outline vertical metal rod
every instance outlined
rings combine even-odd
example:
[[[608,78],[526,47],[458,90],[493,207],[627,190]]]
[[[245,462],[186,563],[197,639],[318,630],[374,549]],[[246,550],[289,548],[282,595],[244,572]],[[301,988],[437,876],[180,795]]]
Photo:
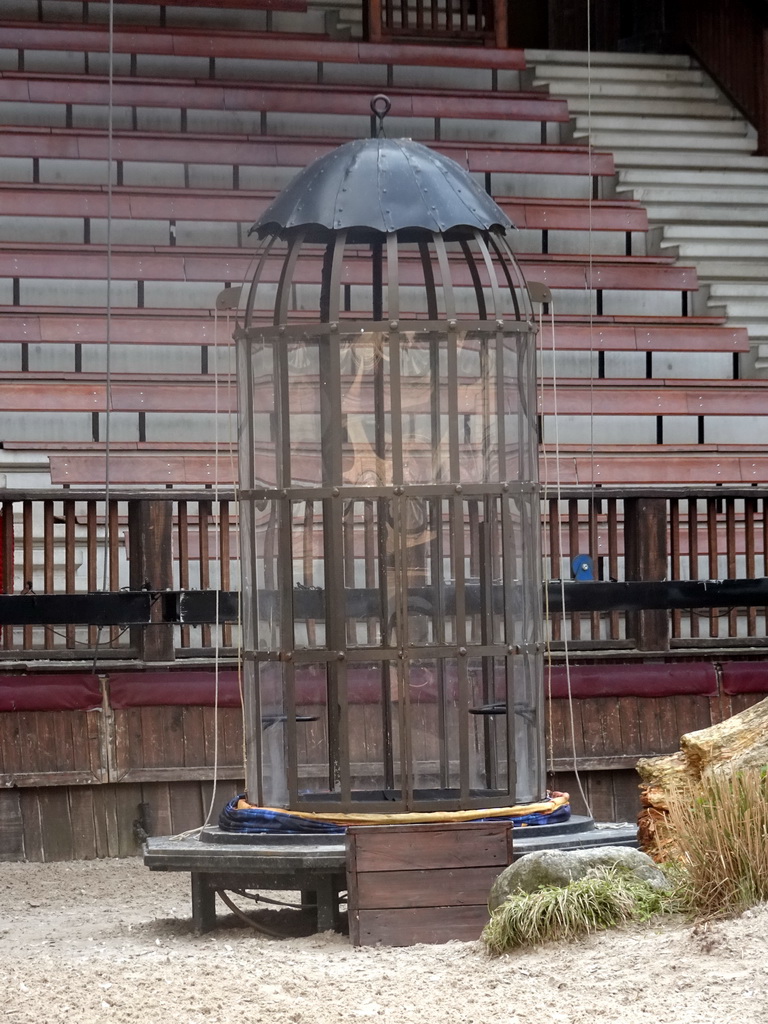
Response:
[[[378,498],[376,502],[376,514],[375,518],[381,636],[381,644],[388,647],[392,645],[393,615],[394,608],[390,598],[390,589],[392,582],[389,569],[391,554],[388,549],[388,522],[395,519],[392,499]],[[373,336],[374,447],[382,484],[391,482],[392,459],[387,457],[386,400],[385,375],[385,335],[377,331]],[[382,754],[384,765],[384,784],[387,789],[394,789],[394,753],[391,690],[391,663],[382,661],[380,685],[382,722]],[[382,319],[382,299],[381,246],[377,253],[374,249],[374,272],[378,264],[378,275],[374,274],[374,311],[379,310],[378,320]]]
[[[555,497],[549,500],[549,532],[550,566],[549,578],[561,579],[563,571],[563,559],[561,547],[561,524],[559,502]],[[562,633],[565,623],[564,612],[553,615],[551,628],[553,640],[558,641],[562,638]]]
[[[89,592],[96,592],[98,585],[98,531],[97,502],[89,501],[86,508],[87,556],[87,584]],[[88,628],[88,640],[89,646],[94,646],[98,641],[99,629],[93,625]],[[53,586],[53,566],[51,562],[50,571],[50,580],[46,577],[46,592],[52,592]],[[53,541],[53,506],[51,502],[50,515],[50,528],[51,544]]]
[[[411,720],[409,699],[410,663],[408,658],[409,630],[407,603],[407,576],[408,568],[407,535],[407,498],[402,495],[404,479],[404,459],[401,396],[401,341],[399,331],[391,329],[389,335],[389,347],[391,431],[391,456],[394,491],[390,506],[392,522],[391,567],[388,582],[389,605],[394,614],[395,632],[399,654],[396,665],[398,708],[399,751],[401,792],[406,808],[411,808],[413,803],[414,771],[410,733]],[[388,284],[391,285],[390,266],[396,266],[396,258],[390,262],[391,249],[388,253]]]
[[[276,563],[276,590],[279,603],[279,639],[276,645],[279,651],[279,682],[281,686],[282,710],[286,716],[284,733],[285,741],[284,749],[280,752],[282,760],[275,768],[284,769],[287,774],[284,782],[287,788],[289,799],[292,803],[298,799],[298,778],[296,722],[295,667],[293,656],[296,647],[294,590],[293,585],[294,543],[293,531],[294,504],[290,496],[290,492],[286,487],[281,498],[274,502],[273,507],[277,522],[275,531],[277,548],[273,556]]]
[[[718,565],[719,561],[718,538],[718,516],[717,507],[718,499],[707,498],[707,524],[709,579],[717,579],[719,575]],[[719,633],[719,624],[717,610],[712,608],[709,613],[709,637],[717,637]]]
[[[568,500],[568,523],[569,545],[568,559],[569,563],[579,553],[580,543],[579,504],[578,499],[572,498]],[[571,622],[571,639],[576,640],[581,639],[581,616],[579,612],[572,612],[570,616]]]
[[[105,554],[109,561],[109,588],[114,591],[120,589],[120,539],[119,524],[120,510],[118,501],[110,500],[107,504],[106,516],[107,520],[109,545],[108,550]],[[110,644],[114,646],[119,639],[120,627],[115,626],[110,629]],[[73,519],[72,541],[67,540],[67,550],[74,541],[74,521]]]
[[[736,545],[736,513],[735,502],[733,498],[725,498],[726,546],[727,578],[734,579],[737,575],[736,562],[737,558]],[[738,612],[737,608],[731,608],[728,613],[728,635],[733,637],[738,635]]]
[[[343,483],[342,462],[342,409],[340,343],[338,331],[333,330],[319,337],[321,443],[324,487],[333,489],[332,497],[322,498],[323,517],[326,648],[337,655],[328,664],[328,702],[329,786],[334,792],[340,785],[343,806],[351,799],[349,771],[348,710],[345,663],[346,653],[346,624],[343,561],[344,555],[343,526],[343,499],[339,491]],[[329,269],[329,279],[333,277],[335,258]]]
[[[480,642],[485,646],[493,644],[493,630],[492,626],[493,606],[492,552],[489,507],[490,499],[486,495],[483,499],[484,513],[483,521],[479,523],[480,569]],[[485,789],[492,790],[496,788],[496,760],[494,742],[493,722],[491,716],[482,715],[482,725],[485,781]],[[491,704],[494,699],[494,659],[484,654],[481,659],[482,673],[481,701],[483,705]]]
[[[374,511],[375,503],[371,500],[366,500],[362,502],[363,514],[362,529],[364,574],[364,583],[367,590],[372,593],[378,586],[375,550],[375,529]],[[367,642],[369,646],[382,645],[385,641],[385,632],[384,625],[381,619],[381,604],[379,604],[379,624],[377,633],[376,616],[369,616],[367,620]]]
[[[469,701],[469,689],[467,659],[467,630],[465,572],[465,515],[464,502],[459,494],[451,499],[454,507],[454,512],[455,588],[456,633],[458,692],[459,785],[461,800],[468,800],[470,788]]]
[[[489,348],[489,335],[482,333],[476,338],[479,349],[481,401],[481,431],[480,442],[482,449],[483,482],[488,482],[493,479],[498,479],[498,469],[494,474],[493,459],[493,452],[495,448],[492,427],[492,423],[498,425],[498,414],[492,413],[492,376],[491,366],[492,360]]]
[[[291,486],[292,480],[290,381],[288,359],[289,355],[285,337],[272,337],[275,386],[275,430],[276,434],[275,445],[277,454],[276,481],[277,488],[285,489]]]
[[[744,504],[745,557],[745,576],[750,577],[756,577],[758,573],[756,561],[755,522],[757,507],[757,502],[755,498],[746,498]],[[755,606],[750,606],[747,610],[747,634],[754,637],[757,632],[757,615]]]
[[[618,566],[619,562],[618,551],[618,539],[619,535],[618,524],[618,500],[613,496],[607,500],[608,561],[608,571],[610,579],[618,579]],[[611,612],[609,618],[610,638],[615,639],[620,639],[620,616],[618,612]]]
[[[371,305],[373,321],[377,322],[383,320],[383,269],[382,256],[383,252],[381,242],[371,243],[372,273],[372,301]]]
[[[200,581],[201,589],[208,589],[210,585],[210,559],[209,524],[212,511],[211,501],[200,501],[198,505],[198,525],[199,547]],[[202,647],[209,647],[211,643],[211,628],[210,624],[204,624],[201,629]]]
[[[14,522],[13,501],[4,500],[2,504],[2,585],[0,592],[10,595],[14,590]],[[12,626],[2,626],[3,646],[7,649],[12,649],[14,645],[14,631]]]
[[[445,601],[444,540],[443,536],[442,499],[437,497],[429,501],[429,511],[431,584],[433,596],[433,615],[432,626],[434,643],[442,646],[446,643],[445,626],[446,612]],[[448,721],[446,711],[447,702],[445,664],[445,658],[439,656],[436,660],[437,686],[437,732],[439,775],[439,785],[445,789],[449,784],[449,758],[450,754],[447,730]]]
[[[219,548],[220,570],[220,588],[224,591],[229,591],[231,587],[230,550],[231,526],[229,504],[225,499],[219,502]],[[223,647],[230,647],[232,642],[232,627],[230,623],[225,623],[217,628],[221,629]]]
[[[284,660],[280,665],[282,682],[283,710],[285,717],[285,757],[286,783],[289,807],[295,807],[301,801],[298,765],[299,756],[298,749],[296,690],[296,663],[292,660]]]
[[[314,547],[315,523],[314,502],[306,499],[304,513],[304,525],[302,535],[302,558],[304,585],[309,588],[314,587]],[[307,641],[309,648],[317,645],[317,624],[315,618],[306,618]]]
[[[356,570],[355,547],[356,534],[355,525],[355,500],[349,500],[344,502],[342,513],[343,535],[343,576],[345,588],[351,589],[355,587],[355,576]],[[345,646],[357,646],[357,622],[356,618],[345,616]]]
[[[54,537],[54,502],[46,500],[43,504],[43,561],[44,593],[52,593],[54,586],[54,560],[55,556]],[[88,520],[88,577],[89,591],[96,591],[95,558],[91,558],[92,552],[90,513],[91,507],[95,507],[95,502],[88,502],[89,515]],[[49,649],[55,646],[54,632],[46,627],[44,647]],[[97,631],[94,627],[89,627],[88,634],[90,643],[95,642],[94,638]],[[93,563],[93,585],[91,585],[92,565]]]
[[[179,569],[179,585],[182,590],[188,590],[190,585],[189,570],[189,534],[188,507],[186,501],[179,501],[177,508],[177,526]],[[190,626],[181,626],[180,638],[181,648],[190,647]]]
[[[689,578],[694,581],[699,579],[698,509],[697,500],[694,496],[687,501],[688,515],[689,551]],[[690,631],[693,638],[698,637],[700,632],[699,625],[699,615],[695,609],[690,611]]]
[[[589,552],[596,570],[596,579],[600,579],[600,574],[597,570],[599,563],[599,550],[598,521],[600,505],[600,499],[592,498],[587,502]],[[600,640],[601,613],[596,612],[591,614],[591,635],[594,640]]]
[[[681,547],[680,524],[680,506],[677,498],[669,498],[670,566],[672,579],[681,579]],[[679,610],[671,610],[671,636],[677,639],[680,635],[681,615]]]
[[[64,557],[65,561],[65,593],[71,593],[75,592],[75,507],[73,501],[65,501],[64,506],[65,535],[64,539],[65,547]],[[75,646],[75,627],[67,624],[65,631],[67,649]],[[111,589],[117,589],[114,578],[109,580]],[[116,542],[117,534],[110,529],[109,534],[110,538],[114,537]]]
[[[23,572],[24,590],[30,585],[34,590],[34,575],[33,552],[34,537],[33,524],[33,507],[31,501],[25,500],[22,504],[22,528]],[[33,631],[32,626],[23,626],[23,646],[25,650],[31,649],[33,644]]]

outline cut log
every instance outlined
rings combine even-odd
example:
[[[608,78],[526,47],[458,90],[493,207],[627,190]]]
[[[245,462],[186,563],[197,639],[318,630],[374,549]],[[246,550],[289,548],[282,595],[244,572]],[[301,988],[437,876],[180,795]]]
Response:
[[[696,782],[709,775],[768,765],[768,697],[757,704],[711,727],[686,734],[681,737],[681,749],[671,755],[639,760],[637,767],[642,783],[640,787],[642,810],[638,817],[638,839],[640,847],[660,862],[675,856],[674,840],[664,826],[668,805],[668,793],[686,783]]]
[[[685,776],[690,776],[690,767],[684,751],[678,751],[672,754],[653,758],[638,759],[637,770],[645,786],[665,788],[676,781]]]
[[[762,766],[768,764],[768,697],[753,706],[711,727],[686,734],[681,737],[681,750],[671,755],[639,760],[637,768],[644,785],[667,789],[674,783],[686,779],[697,780],[712,772]]]
[[[759,703],[712,727],[683,735],[681,742],[682,751],[695,777],[701,777],[710,772],[730,771],[753,767],[761,767],[768,764],[768,697]]]

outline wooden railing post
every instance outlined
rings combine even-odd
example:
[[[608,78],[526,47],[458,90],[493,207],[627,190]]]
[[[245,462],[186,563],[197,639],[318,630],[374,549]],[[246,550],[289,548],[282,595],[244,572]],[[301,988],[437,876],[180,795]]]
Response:
[[[504,49],[508,47],[508,23],[507,4],[508,0],[493,0],[494,35],[495,47]]]
[[[668,577],[667,560],[667,503],[665,498],[625,498],[624,506],[625,518],[625,579],[629,581],[643,581],[664,580]],[[635,639],[638,649],[645,651],[669,651],[669,614],[666,609],[627,613],[627,630],[629,635]]]
[[[757,153],[761,155],[768,155],[768,25],[763,25],[760,38],[760,56],[755,73],[757,77],[757,88],[756,92],[757,100],[756,126],[758,137]]]
[[[367,42],[374,43],[380,43],[383,37],[382,22],[382,7],[381,0],[364,0],[363,7],[363,37]]]
[[[131,501],[129,505],[129,524],[130,586],[133,591],[149,586],[152,590],[163,590],[173,586],[173,557],[172,542],[173,502],[166,500],[150,500]],[[159,602],[152,610],[153,621],[149,626],[137,628],[134,632],[134,644],[140,657],[147,661],[170,661],[174,659],[173,625],[160,622],[160,607]]]
[[[697,58],[757,130],[757,152],[762,155],[768,154],[768,9],[765,4],[747,0],[679,0],[679,34]]]

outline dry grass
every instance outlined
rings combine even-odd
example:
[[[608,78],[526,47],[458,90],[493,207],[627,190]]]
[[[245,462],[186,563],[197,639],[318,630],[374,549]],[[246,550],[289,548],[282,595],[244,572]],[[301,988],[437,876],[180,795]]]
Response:
[[[697,782],[685,782],[669,793],[668,837],[679,851],[687,902],[698,916],[707,918],[738,913],[768,899],[768,769],[751,768],[728,774],[717,773]]]

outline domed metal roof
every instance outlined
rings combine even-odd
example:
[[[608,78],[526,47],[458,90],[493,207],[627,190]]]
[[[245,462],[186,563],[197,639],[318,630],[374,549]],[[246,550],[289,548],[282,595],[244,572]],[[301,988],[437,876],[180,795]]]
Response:
[[[310,236],[347,229],[385,233],[418,229],[449,235],[463,229],[502,232],[512,225],[508,217],[459,164],[419,143],[405,139],[374,138],[349,142],[317,160],[301,172],[277,197],[251,229],[261,237],[301,227],[308,227]]]

